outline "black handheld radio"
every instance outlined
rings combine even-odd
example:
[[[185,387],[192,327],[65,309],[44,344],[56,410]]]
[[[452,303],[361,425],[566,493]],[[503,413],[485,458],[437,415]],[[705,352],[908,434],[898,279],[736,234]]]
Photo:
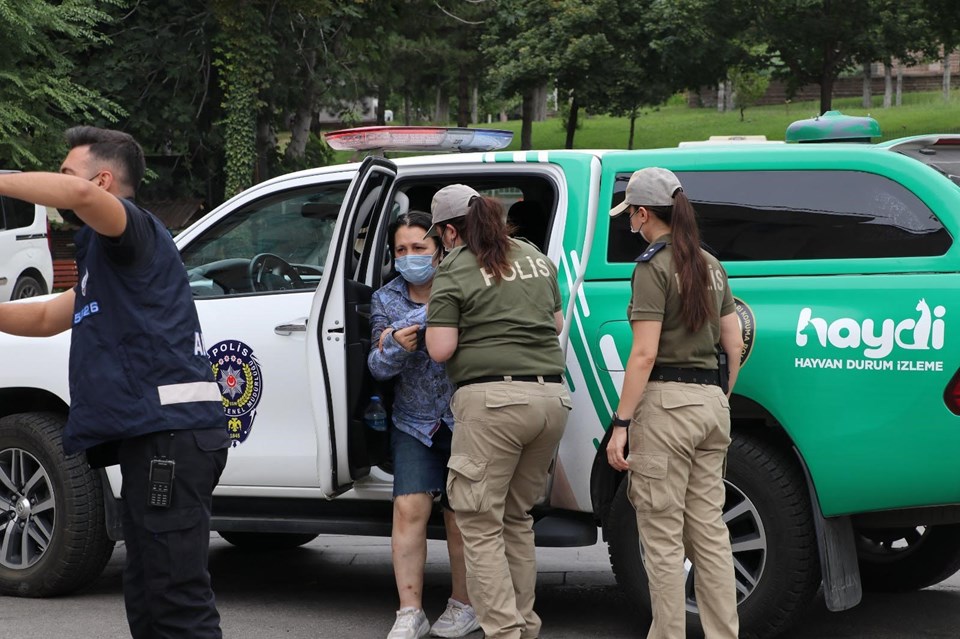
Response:
[[[164,458],[153,458],[150,463],[148,490],[148,506],[165,508],[170,506],[173,492],[173,483],[175,471],[175,461]]]

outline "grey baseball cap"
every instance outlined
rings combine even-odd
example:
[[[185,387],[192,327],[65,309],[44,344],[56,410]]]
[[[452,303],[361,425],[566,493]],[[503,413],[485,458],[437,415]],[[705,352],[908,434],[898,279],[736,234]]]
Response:
[[[461,184],[453,184],[444,187],[435,193],[431,203],[432,225],[425,237],[434,237],[439,235],[437,225],[466,215],[469,206],[474,197],[480,197],[479,193],[471,187]]]
[[[634,172],[628,182],[623,202],[610,210],[610,217],[621,215],[629,206],[672,206],[675,193],[682,189],[682,185],[674,173],[666,169],[658,167],[649,167]]]

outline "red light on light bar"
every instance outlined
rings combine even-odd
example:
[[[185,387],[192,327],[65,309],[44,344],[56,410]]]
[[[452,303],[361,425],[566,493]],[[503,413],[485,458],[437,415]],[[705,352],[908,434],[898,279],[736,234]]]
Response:
[[[949,382],[944,392],[944,400],[947,407],[953,414],[960,415],[960,369]]]
[[[509,131],[493,129],[477,129],[454,127],[425,127],[375,126],[341,130],[323,133],[324,138],[331,148],[338,150],[369,151],[378,150],[409,151],[493,151],[505,148],[512,141],[513,133]]]

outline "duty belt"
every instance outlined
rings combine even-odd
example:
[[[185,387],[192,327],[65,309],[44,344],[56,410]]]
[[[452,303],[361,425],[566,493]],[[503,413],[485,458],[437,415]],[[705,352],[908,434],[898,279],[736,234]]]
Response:
[[[497,376],[483,376],[462,381],[457,383],[458,388],[469,385],[483,383],[507,381],[520,382],[555,383],[562,383],[562,375],[499,375]]]
[[[703,384],[720,386],[720,380],[719,371],[715,369],[683,368],[663,366],[654,366],[651,371],[649,379],[652,381],[668,381],[697,384]]]

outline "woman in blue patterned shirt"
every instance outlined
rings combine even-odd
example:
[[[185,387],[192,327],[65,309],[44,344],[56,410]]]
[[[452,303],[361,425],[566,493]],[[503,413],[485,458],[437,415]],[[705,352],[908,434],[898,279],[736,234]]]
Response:
[[[389,240],[395,266],[400,275],[374,293],[371,303],[372,346],[367,365],[377,380],[395,379],[395,397],[392,409],[391,447],[394,467],[392,548],[394,569],[400,602],[395,623],[387,639],[418,639],[428,634],[443,637],[460,637],[480,628],[467,594],[462,539],[452,511],[445,509],[444,516],[452,580],[452,593],[445,611],[431,628],[422,608],[423,575],[427,552],[426,531],[435,498],[444,491],[454,421],[450,409],[450,399],[455,389],[447,377],[444,365],[434,362],[425,351],[426,304],[429,299],[433,276],[440,252],[440,245],[436,238],[424,238],[431,224],[431,215],[413,210],[400,216],[389,229]]]

